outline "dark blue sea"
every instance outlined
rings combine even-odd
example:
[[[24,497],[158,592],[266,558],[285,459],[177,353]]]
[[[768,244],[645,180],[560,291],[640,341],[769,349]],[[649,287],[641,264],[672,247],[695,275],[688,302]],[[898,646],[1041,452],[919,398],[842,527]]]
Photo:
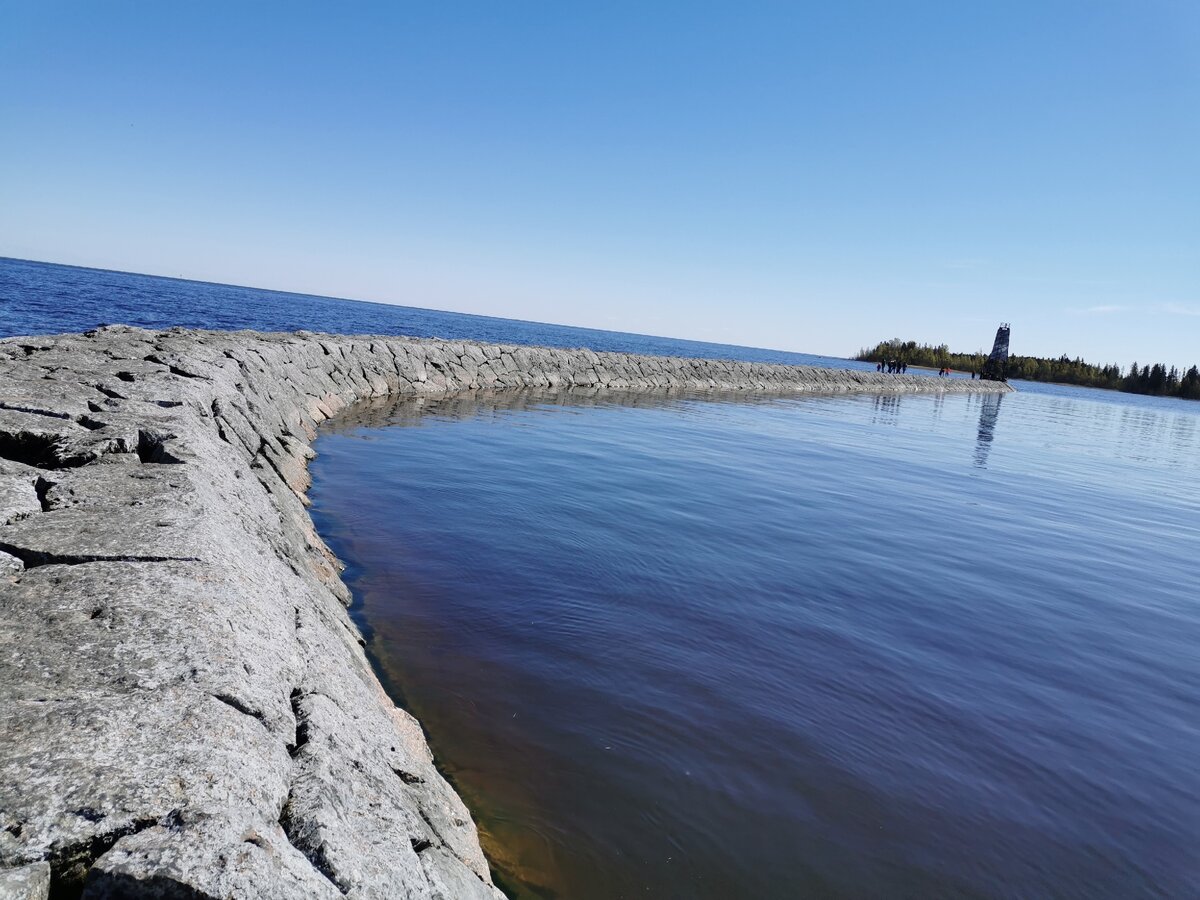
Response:
[[[1005,396],[683,397],[522,393],[376,405],[352,412],[318,438],[312,495],[318,528],[344,560],[372,657],[392,695],[423,721],[440,764],[476,813],[494,870],[512,896],[536,898],[1057,897],[1200,897],[1200,403],[1023,383]],[[663,353],[812,362],[811,357],[0,260],[0,332],[79,330],[101,322],[417,334]]]
[[[175,327],[277,331],[309,330],[345,334],[377,334],[496,342],[620,352],[873,369],[873,365],[857,363],[843,359],[754,348],[539,323],[120,272],[66,266],[0,257],[0,337],[24,334],[78,332],[106,324],[124,324],[156,329]]]

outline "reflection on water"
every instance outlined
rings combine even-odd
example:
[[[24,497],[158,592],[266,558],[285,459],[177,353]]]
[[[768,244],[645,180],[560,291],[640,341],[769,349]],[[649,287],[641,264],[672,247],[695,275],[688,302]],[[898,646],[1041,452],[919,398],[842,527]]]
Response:
[[[975,465],[981,468],[986,468],[988,454],[995,434],[995,430],[1003,394],[986,394],[979,397],[980,404],[979,421],[976,439],[974,459]]]
[[[902,399],[902,395],[897,394],[891,395],[882,394],[873,396],[874,414],[872,418],[873,425],[892,426],[898,423]]]
[[[1187,896],[1195,887],[1200,781],[1193,759],[1200,739],[1200,617],[1194,597],[1200,500],[1196,406],[1097,402],[1059,390],[984,397],[739,397],[506,394],[361,406],[318,440],[313,499],[318,528],[345,561],[377,664],[426,727],[438,758],[477,815],[492,865],[516,897]]]
[[[362,401],[339,415],[324,427],[324,432],[351,432],[388,426],[405,427],[420,427],[432,419],[460,420],[513,412],[543,413],[566,407],[584,410],[591,408],[622,407],[632,409],[652,409],[699,401],[704,403],[749,405],[776,404],[796,399],[776,392],[697,391],[689,389],[667,388],[634,391],[589,387],[572,387],[556,390],[533,388],[497,391],[483,390],[438,397],[381,397]]]

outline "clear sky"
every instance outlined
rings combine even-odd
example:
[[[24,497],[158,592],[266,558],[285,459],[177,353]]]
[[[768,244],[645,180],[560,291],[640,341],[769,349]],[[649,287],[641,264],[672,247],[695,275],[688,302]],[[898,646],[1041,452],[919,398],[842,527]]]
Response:
[[[997,322],[1012,321],[1014,353],[1083,356],[1093,362],[1200,363],[1200,3],[1195,0],[976,0],[785,3],[500,3],[23,2],[0,0],[0,255],[21,257],[545,321],[839,355],[894,335],[969,350],[989,347]]]

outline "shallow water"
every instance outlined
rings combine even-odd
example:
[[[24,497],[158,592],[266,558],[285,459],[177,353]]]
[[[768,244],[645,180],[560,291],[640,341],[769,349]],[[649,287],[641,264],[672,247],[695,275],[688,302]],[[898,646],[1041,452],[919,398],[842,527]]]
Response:
[[[1200,612],[1196,609],[1199,404],[1024,383],[1004,397],[689,398],[604,396],[474,398],[363,408],[319,439],[313,494],[318,525],[344,560],[374,657],[392,692],[422,718],[441,762],[478,815],[494,865],[514,896],[610,897],[981,896],[1196,896],[1199,881],[1200,775],[1194,761],[1200,742]],[[849,361],[0,259],[0,336],[82,330],[107,321],[141,325],[369,332],[858,367]]]
[[[429,732],[440,762],[478,814],[490,856],[515,897],[1102,896],[1189,895],[1198,885],[1200,614],[1196,599],[1198,406],[1037,386],[1010,396],[701,399],[496,397],[368,408],[319,439],[313,494],[319,527],[346,561],[377,662]]]

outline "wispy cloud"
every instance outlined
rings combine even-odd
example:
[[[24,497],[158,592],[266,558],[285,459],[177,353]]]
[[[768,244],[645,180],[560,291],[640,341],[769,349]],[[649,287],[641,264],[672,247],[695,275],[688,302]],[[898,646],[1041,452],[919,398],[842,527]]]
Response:
[[[1200,307],[1186,305],[1177,303],[1164,303],[1159,307],[1162,312],[1171,315],[1177,315],[1193,317],[1200,317]]]

